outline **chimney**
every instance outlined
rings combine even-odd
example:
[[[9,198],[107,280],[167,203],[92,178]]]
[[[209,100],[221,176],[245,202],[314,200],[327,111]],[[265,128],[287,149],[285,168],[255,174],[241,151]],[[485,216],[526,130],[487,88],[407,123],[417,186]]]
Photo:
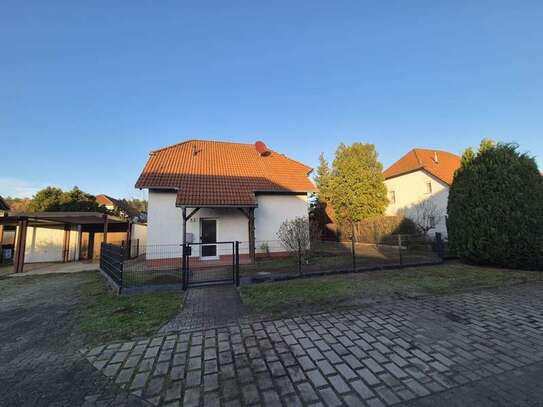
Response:
[[[438,156],[437,152],[434,152],[434,158],[433,158],[435,163],[438,164],[439,162]]]
[[[271,154],[271,152],[267,147],[265,143],[261,141],[257,141],[255,144],[255,148],[259,155],[263,157]]]

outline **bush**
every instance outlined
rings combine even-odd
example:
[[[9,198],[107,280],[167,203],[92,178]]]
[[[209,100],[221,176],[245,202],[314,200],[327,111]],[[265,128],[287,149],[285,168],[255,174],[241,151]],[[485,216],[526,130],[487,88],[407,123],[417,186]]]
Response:
[[[290,220],[286,220],[281,224],[277,233],[277,238],[289,253],[294,256],[300,256],[304,259],[308,258],[310,246],[310,232],[309,221],[307,217],[297,217]]]
[[[452,250],[464,261],[510,268],[531,269],[543,269],[543,178],[539,172],[534,159],[517,151],[517,146],[509,144],[498,144],[480,150],[478,154],[463,160],[461,168],[456,173],[449,193],[448,204],[448,224],[449,240]]]

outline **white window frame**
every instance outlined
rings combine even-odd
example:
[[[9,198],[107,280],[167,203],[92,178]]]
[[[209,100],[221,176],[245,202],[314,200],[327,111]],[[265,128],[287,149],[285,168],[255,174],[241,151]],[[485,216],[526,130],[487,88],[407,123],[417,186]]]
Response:
[[[428,194],[432,194],[432,182],[430,181],[426,181],[425,185],[426,187],[426,192],[424,193]]]

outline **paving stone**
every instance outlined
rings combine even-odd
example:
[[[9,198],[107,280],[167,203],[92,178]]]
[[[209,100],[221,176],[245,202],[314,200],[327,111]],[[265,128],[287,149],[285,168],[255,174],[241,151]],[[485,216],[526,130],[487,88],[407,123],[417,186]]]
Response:
[[[215,405],[231,403],[241,405],[267,403],[277,405],[286,400],[293,405],[396,405],[423,401],[488,379],[493,392],[502,400],[514,400],[507,405],[514,405],[526,392],[521,390],[519,398],[502,391],[497,378],[510,372],[522,373],[535,363],[543,363],[543,318],[532,317],[541,314],[537,304],[522,297],[513,297],[510,291],[501,291],[498,297],[483,293],[439,297],[416,301],[407,300],[361,309],[273,321],[240,322],[215,329],[204,329],[177,334],[140,344],[119,344],[114,348],[91,349],[87,354],[93,364],[124,359],[123,369],[132,364],[136,374],[120,376],[120,370],[111,374],[113,378],[122,382],[128,377],[127,386],[152,401],[157,397],[148,395],[152,381],[137,374],[154,368],[154,373],[167,379],[168,383],[177,381],[187,388],[183,398],[174,402]],[[132,352],[148,343],[145,355],[156,346],[163,346],[154,356],[142,360]],[[450,314],[459,315],[472,324],[463,324],[448,318]],[[158,401],[165,403],[169,384],[161,389],[163,398]],[[476,394],[466,387],[470,397],[480,401]],[[538,291],[532,291],[532,296],[543,297]],[[168,359],[164,366],[158,361],[162,358]],[[450,406],[439,397],[440,405]],[[146,383],[146,391],[141,394],[141,388]],[[106,370],[111,364],[102,366]]]

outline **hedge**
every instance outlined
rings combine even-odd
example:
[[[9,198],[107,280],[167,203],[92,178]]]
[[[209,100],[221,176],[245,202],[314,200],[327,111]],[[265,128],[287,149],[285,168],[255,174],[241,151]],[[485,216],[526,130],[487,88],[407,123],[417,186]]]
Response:
[[[516,145],[506,144],[498,144],[497,146],[483,150],[475,157],[465,161],[455,175],[449,194],[448,203],[448,222],[449,241],[455,253],[466,262],[510,268],[543,270],[543,179],[533,158],[518,152]]]

